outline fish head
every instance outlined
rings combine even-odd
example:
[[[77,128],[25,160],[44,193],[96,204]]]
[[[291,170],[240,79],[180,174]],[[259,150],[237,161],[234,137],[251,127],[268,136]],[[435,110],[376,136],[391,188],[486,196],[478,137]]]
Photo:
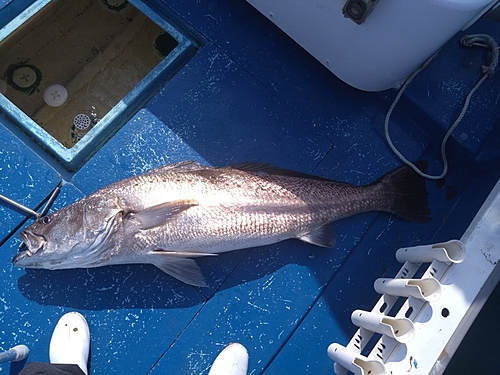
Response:
[[[106,245],[111,235],[115,233],[123,215],[123,211],[117,199],[91,199],[83,198],[83,199],[48,215],[39,218],[32,224],[20,232],[19,236],[27,249],[15,255],[13,262],[15,266],[27,268],[61,269],[93,267],[101,258],[102,252],[106,249]]]

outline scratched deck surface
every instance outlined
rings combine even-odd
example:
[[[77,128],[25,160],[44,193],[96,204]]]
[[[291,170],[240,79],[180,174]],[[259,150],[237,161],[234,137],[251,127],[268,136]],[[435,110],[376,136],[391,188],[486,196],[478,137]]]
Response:
[[[53,327],[63,313],[76,310],[86,316],[92,333],[90,368],[91,374],[206,374],[214,358],[225,345],[237,341],[245,345],[250,353],[249,373],[333,374],[332,365],[325,352],[331,342],[347,343],[356,328],[349,322],[352,309],[370,309],[379,297],[371,286],[377,277],[394,276],[400,267],[393,254],[401,246],[429,243],[460,237],[500,175],[500,105],[499,101],[500,73],[483,85],[472,102],[470,111],[449,143],[450,172],[443,183],[428,182],[433,220],[427,224],[411,224],[385,214],[367,213],[336,222],[337,248],[328,250],[292,240],[262,248],[239,251],[199,261],[210,287],[201,289],[183,285],[149,264],[63,271],[25,270],[13,267],[11,261],[20,243],[14,233],[31,222],[11,207],[0,204],[0,349],[6,350],[20,343],[31,347],[30,361],[48,361],[48,345]],[[203,36],[206,42],[191,61],[169,82],[75,175],[62,175],[31,149],[23,136],[10,133],[7,118],[0,116],[0,192],[30,207],[37,208],[64,176],[66,182],[52,209],[66,205],[111,182],[168,163],[189,159],[218,166],[246,161],[260,161],[357,184],[366,184],[400,164],[390,151],[383,136],[383,119],[396,91],[362,93],[341,82],[244,1],[198,1],[165,0],[154,4]],[[391,129],[394,138],[409,159],[427,159],[432,173],[440,173],[439,148],[440,138],[459,111],[461,101],[480,76],[480,66],[488,61],[484,50],[466,50],[457,46],[458,35],[413,83],[394,114]],[[27,3],[22,0],[0,1],[0,26]],[[467,33],[487,32],[500,41],[500,24],[490,20],[480,20]],[[17,374],[25,363],[0,365],[0,373]]]

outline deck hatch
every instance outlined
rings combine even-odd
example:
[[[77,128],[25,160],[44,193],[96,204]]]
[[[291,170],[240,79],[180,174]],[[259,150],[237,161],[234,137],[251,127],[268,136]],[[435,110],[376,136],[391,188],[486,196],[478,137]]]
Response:
[[[86,161],[160,89],[195,53],[198,43],[180,26],[169,21],[167,16],[156,11],[145,2],[116,0],[84,0],[80,1],[48,0],[38,0],[0,30],[0,74],[1,82],[0,108],[6,120],[19,128],[70,171],[75,171]]]

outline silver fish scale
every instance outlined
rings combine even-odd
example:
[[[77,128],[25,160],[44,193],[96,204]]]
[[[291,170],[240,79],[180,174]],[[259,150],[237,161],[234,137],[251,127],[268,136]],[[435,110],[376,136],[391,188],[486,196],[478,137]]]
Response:
[[[163,226],[140,231],[124,225],[119,233],[121,237],[120,243],[135,244],[133,248],[129,245],[127,253],[148,250],[194,251],[198,252],[217,253],[237,249],[274,243],[287,238],[300,237],[329,222],[356,212],[372,209],[370,200],[360,199],[362,194],[366,196],[370,189],[357,187],[341,183],[310,180],[305,185],[303,179],[272,175],[264,175],[225,168],[183,172],[166,172],[155,175],[137,176],[110,186],[99,192],[104,195],[116,194],[127,203],[131,210],[138,211],[167,201],[188,200],[195,200],[199,205],[190,208]]]

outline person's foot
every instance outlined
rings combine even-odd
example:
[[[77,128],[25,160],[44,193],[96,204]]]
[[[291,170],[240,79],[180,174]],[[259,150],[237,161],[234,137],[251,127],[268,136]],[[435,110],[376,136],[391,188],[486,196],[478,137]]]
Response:
[[[249,358],[247,350],[244,346],[238,343],[232,343],[225,347],[222,351],[216,358],[212,365],[208,375],[246,375],[248,370],[248,362]]]
[[[49,352],[50,363],[55,364],[77,364],[85,374],[88,374],[87,363],[90,346],[90,334],[88,325],[84,317],[77,312],[71,312],[62,316],[55,327],[50,343]]]

